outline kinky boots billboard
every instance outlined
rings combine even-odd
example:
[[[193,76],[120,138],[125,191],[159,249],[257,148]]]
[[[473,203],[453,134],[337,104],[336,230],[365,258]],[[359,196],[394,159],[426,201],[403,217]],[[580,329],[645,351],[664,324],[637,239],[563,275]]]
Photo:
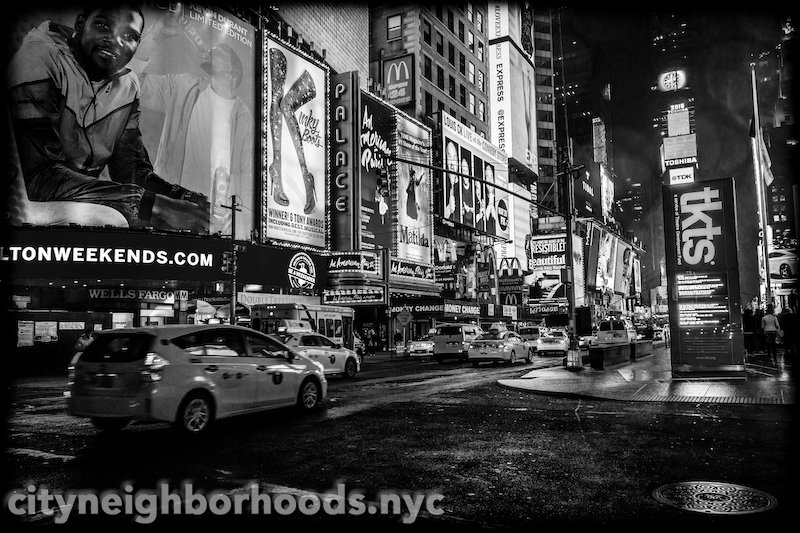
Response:
[[[733,178],[671,185],[663,188],[670,325],[672,342],[671,355],[673,374],[694,374],[728,376],[735,374],[744,376],[744,355],[738,270],[734,183]]]

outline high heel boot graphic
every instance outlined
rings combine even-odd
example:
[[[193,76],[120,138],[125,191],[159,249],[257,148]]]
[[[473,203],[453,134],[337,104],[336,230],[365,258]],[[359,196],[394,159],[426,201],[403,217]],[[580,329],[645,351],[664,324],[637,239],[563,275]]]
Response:
[[[281,104],[286,74],[286,58],[282,52],[271,48],[270,53],[271,91],[271,99],[269,112],[273,159],[269,167],[269,174],[271,182],[271,190],[274,201],[279,205],[288,206],[289,200],[283,189],[282,183],[281,160],[281,134],[283,119]]]
[[[282,99],[280,106],[296,151],[299,163],[301,168],[306,195],[306,201],[303,212],[307,214],[314,210],[316,202],[315,177],[309,172],[306,162],[302,138],[298,121],[295,115],[296,110],[316,97],[315,84],[309,72],[305,69]]]

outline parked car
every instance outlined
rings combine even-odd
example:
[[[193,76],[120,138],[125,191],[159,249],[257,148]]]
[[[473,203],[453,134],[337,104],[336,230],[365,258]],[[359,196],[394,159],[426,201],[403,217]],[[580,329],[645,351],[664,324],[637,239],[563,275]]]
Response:
[[[564,331],[555,329],[548,331],[545,335],[540,337],[537,341],[537,352],[539,355],[560,354],[567,355],[569,348],[569,341],[568,337]]]
[[[504,362],[512,364],[518,361],[532,362],[533,352],[525,341],[515,332],[507,331],[500,331],[493,329],[486,333],[479,334],[470,344],[468,351],[468,358],[473,366],[477,366],[482,362]]]
[[[409,357],[414,357],[421,358],[434,356],[434,342],[431,335],[424,335],[418,339],[410,341],[407,345],[406,350]]]
[[[355,351],[346,348],[323,335],[311,332],[288,334],[280,338],[281,341],[299,353],[322,364],[326,375],[342,375],[347,378],[353,378],[360,370],[360,359]]]
[[[769,253],[769,269],[771,278],[789,278],[796,277],[798,269],[798,261],[797,254],[791,250],[783,249],[776,249]]]
[[[597,335],[598,345],[624,344],[637,341],[638,335],[631,321],[627,319],[608,319],[600,321],[598,325],[598,331]]]
[[[468,358],[468,351],[470,343],[480,334],[484,332],[476,325],[452,323],[454,324],[441,324],[436,327],[436,331],[433,335],[434,347],[434,358],[440,363],[449,358],[455,358],[466,361]]]
[[[89,417],[100,430],[119,430],[133,420],[170,422],[187,433],[197,435],[207,432],[216,420],[242,414],[294,405],[306,410],[313,410],[327,395],[327,383],[322,366],[299,354],[284,344],[259,332],[239,326],[199,324],[156,326],[107,330],[95,333],[95,339],[69,369],[67,400],[67,412],[73,416]]]

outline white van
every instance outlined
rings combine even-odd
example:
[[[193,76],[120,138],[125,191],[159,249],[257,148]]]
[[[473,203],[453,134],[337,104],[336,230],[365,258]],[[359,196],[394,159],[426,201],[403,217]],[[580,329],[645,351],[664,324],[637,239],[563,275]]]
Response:
[[[456,358],[463,361],[467,361],[469,345],[479,334],[483,333],[482,329],[476,325],[452,323],[454,324],[441,324],[437,325],[434,333],[432,339],[434,343],[433,350],[433,355],[437,362],[441,363],[447,358]]]
[[[597,337],[597,344],[601,346],[605,345],[622,344],[627,344],[636,341],[638,336],[634,326],[629,319],[607,319],[600,322],[598,326]]]

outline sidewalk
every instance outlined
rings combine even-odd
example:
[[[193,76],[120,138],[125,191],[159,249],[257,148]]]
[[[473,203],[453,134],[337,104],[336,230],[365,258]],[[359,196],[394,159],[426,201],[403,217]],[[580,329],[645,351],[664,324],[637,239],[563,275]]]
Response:
[[[794,385],[790,369],[761,364],[746,364],[746,379],[672,379],[669,350],[662,346],[655,349],[653,354],[635,361],[608,366],[603,370],[594,370],[585,364],[583,370],[568,370],[562,366],[534,370],[516,379],[502,379],[497,382],[500,386],[541,394],[566,397],[603,399],[627,401],[754,404],[795,404]]]

